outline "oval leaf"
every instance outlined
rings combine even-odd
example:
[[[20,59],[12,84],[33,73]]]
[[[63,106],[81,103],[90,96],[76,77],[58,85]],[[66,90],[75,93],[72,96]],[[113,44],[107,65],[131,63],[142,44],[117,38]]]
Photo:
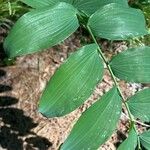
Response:
[[[150,47],[139,47],[135,48],[131,48],[125,51],[124,51],[113,58],[110,64],[111,67],[116,77],[117,77],[124,80],[131,82],[149,83],[150,83]]]
[[[128,6],[127,0],[83,0],[85,1],[81,0],[77,0],[74,2],[74,6],[80,10],[81,10],[85,13],[90,16],[91,15],[96,12],[99,8],[111,3],[115,3],[122,4],[124,6]]]
[[[129,108],[131,112],[135,117],[140,119],[144,122],[150,122],[150,90],[149,88],[144,90],[143,90],[139,92],[130,98],[129,99],[127,102],[129,106]]]
[[[111,4],[109,4],[101,8],[91,16],[89,20],[88,25],[91,29],[94,35],[99,37],[104,38],[111,40],[125,40],[129,38],[132,38],[136,36],[141,36],[149,33],[148,32],[146,29],[146,25],[145,20],[143,13],[139,10],[121,5],[113,3]]]
[[[88,15],[92,15],[95,12],[101,7],[108,4],[113,3],[118,3],[123,5],[124,6],[128,6],[128,4],[127,0],[41,0],[43,1],[39,0],[22,0],[24,3],[34,8],[40,8],[48,6],[50,6],[54,5],[59,2],[65,2],[71,4],[75,7],[81,11],[82,11]]]
[[[114,87],[99,100],[94,104],[86,111],[83,114],[79,119],[73,128],[69,136],[63,145],[62,144],[61,150],[89,150],[87,149],[95,150],[99,148],[99,146],[103,144],[112,134],[115,129],[121,113],[121,99],[116,88],[117,87]]]
[[[47,7],[42,9],[34,10],[26,14],[18,20],[16,24],[14,26],[6,39],[4,43],[4,47],[6,51],[10,57],[14,57],[20,55],[27,54],[39,51],[39,50],[53,46],[57,44],[72,34],[78,27],[79,26],[76,14],[77,12],[75,8],[69,4],[63,3],[58,3],[60,4],[53,6],[55,7]]]
[[[105,5],[112,3],[116,3],[121,4],[124,6],[128,6],[127,0],[74,0],[72,4],[78,9],[82,11],[88,15],[89,16],[96,12],[99,8],[104,6]],[[66,2],[69,0],[63,0]]]
[[[132,127],[130,131],[127,139],[119,146],[118,150],[135,150],[135,149],[137,145],[137,137],[138,139],[137,134],[133,127]]]
[[[143,132],[140,136],[140,141],[143,147],[147,149],[148,150],[150,149],[150,130],[148,131]]]
[[[39,106],[39,111],[43,114],[48,117],[56,117],[65,115],[71,112],[81,105],[92,93],[97,83],[102,79],[103,73],[103,65],[102,61],[99,56],[97,51],[97,47],[95,44],[91,44],[84,47],[79,50],[70,56],[64,64],[59,68],[51,79],[46,88],[41,98]]]

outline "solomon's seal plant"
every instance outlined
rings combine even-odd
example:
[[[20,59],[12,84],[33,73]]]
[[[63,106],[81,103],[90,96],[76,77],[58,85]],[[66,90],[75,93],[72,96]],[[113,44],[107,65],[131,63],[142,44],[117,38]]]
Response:
[[[39,110],[45,117],[58,117],[63,116],[73,111],[81,105],[92,93],[94,88],[102,79],[105,65],[110,73],[114,83],[114,87],[107,93],[103,95],[101,99],[94,103],[88,110],[84,112],[75,125],[69,136],[59,149],[64,150],[95,150],[104,143],[105,143],[112,134],[115,129],[120,117],[123,103],[128,113],[130,120],[130,124],[129,133],[127,139],[119,146],[118,150],[128,150],[141,149],[141,145],[147,149],[150,149],[150,131],[146,131],[142,133],[138,133],[136,126],[137,118],[144,122],[150,122],[150,89],[145,89],[137,93],[126,101],[124,97],[117,81],[117,78],[129,82],[146,83],[150,83],[150,47],[144,46],[130,48],[118,54],[108,61],[104,54],[102,53],[101,48],[97,41],[98,37],[113,41],[118,40],[131,40],[131,39],[149,34],[146,25],[144,16],[141,10],[132,8],[128,5],[127,0],[41,0],[21,0],[34,9],[22,16],[16,23],[10,32],[4,43],[5,50],[10,57],[14,57],[39,51],[43,49],[51,47],[59,43],[71,35],[81,24],[88,31],[93,41],[92,43],[81,48],[72,54],[56,72],[50,80],[41,97],[39,104]]]

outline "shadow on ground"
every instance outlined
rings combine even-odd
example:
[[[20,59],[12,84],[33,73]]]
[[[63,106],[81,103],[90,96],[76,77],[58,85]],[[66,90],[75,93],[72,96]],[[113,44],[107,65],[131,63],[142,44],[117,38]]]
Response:
[[[18,99],[15,99],[17,98],[6,96],[0,96],[0,149],[15,150],[40,150],[48,150],[52,145],[53,144],[46,139],[47,138],[41,137],[32,132],[31,129],[35,128],[38,124],[34,123],[32,118],[29,117],[23,114],[25,113],[20,109],[15,108],[12,106],[18,102]],[[4,85],[0,85],[0,93],[12,90],[13,89],[9,86]],[[5,71],[1,70],[0,71],[0,80],[6,75]]]

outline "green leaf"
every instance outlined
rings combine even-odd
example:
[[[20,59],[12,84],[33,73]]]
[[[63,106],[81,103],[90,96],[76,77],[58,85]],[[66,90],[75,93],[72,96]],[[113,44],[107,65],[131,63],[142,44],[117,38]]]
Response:
[[[133,96],[130,98],[129,99],[127,102],[129,106],[129,108],[131,112],[135,117],[140,119],[144,122],[150,122],[150,90],[149,88],[144,90],[143,90],[137,93]]]
[[[40,8],[48,6],[52,6],[59,2],[65,2],[71,4],[75,7],[81,11],[82,11],[88,15],[90,16],[91,15],[95,12],[101,7],[108,4],[112,3],[116,3],[121,4],[125,6],[128,6],[128,4],[127,0],[21,0],[25,3],[30,6],[34,8]]]
[[[104,6],[105,5],[112,3],[116,3],[121,4],[124,6],[128,6],[127,0],[74,0],[72,4],[77,8],[85,13],[90,16],[91,15],[96,12],[99,8]],[[69,0],[65,0],[66,2]]]
[[[67,60],[56,72],[49,82],[41,98],[39,105],[39,111],[43,114],[48,117],[56,117],[65,115],[71,112],[81,105],[92,93],[97,83],[102,79],[103,73],[104,70],[102,61],[99,56],[97,51],[97,47],[95,44],[91,44],[84,47],[80,49],[76,52],[71,55]]]
[[[55,7],[47,7],[42,9],[34,10],[26,14],[22,17],[19,19],[10,32],[4,43],[4,47],[6,51],[10,57],[13,57],[21,55],[33,53],[41,50],[47,48],[51,47],[59,43],[65,39],[73,33],[79,26],[76,14],[78,12],[77,11],[74,7],[69,4],[63,3],[58,3],[60,4],[53,6]]]
[[[146,131],[141,134],[140,135],[140,141],[144,148],[146,148],[148,150],[150,149],[150,130],[148,131]]]
[[[131,48],[121,53],[114,57],[110,63],[110,65],[116,77],[117,77],[124,80],[131,82],[149,83],[150,83],[150,47],[142,46],[144,47]]]
[[[137,145],[137,137],[138,139],[137,134],[133,127],[132,127],[130,131],[127,139],[119,146],[118,150],[135,150],[135,149]]]
[[[81,10],[87,14],[87,15],[91,15],[96,12],[99,8],[111,3],[116,3],[121,4],[125,6],[128,6],[127,0],[84,0],[84,1],[82,0],[78,1],[80,0],[76,0],[74,6],[80,10]]]
[[[94,35],[98,37],[105,38],[111,40],[124,40],[135,37],[136,36],[141,36],[149,33],[148,32],[146,29],[146,25],[144,16],[141,10],[136,9],[113,3],[111,4],[105,5],[105,6],[101,8],[91,16],[89,20],[88,25],[91,29]]]
[[[59,0],[21,0],[22,2],[32,7],[33,8],[41,8],[49,6],[53,6],[57,3],[61,1]]]
[[[61,149],[62,150],[95,150],[99,148],[99,146],[103,144],[112,134],[115,129],[121,113],[121,99],[116,88],[117,87],[114,87],[99,100],[94,104],[86,111],[83,114],[79,119],[73,128],[69,136],[62,146]]]

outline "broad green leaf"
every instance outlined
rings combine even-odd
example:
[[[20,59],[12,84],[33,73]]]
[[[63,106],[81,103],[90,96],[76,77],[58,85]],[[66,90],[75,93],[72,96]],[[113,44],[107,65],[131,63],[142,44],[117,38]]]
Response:
[[[95,150],[99,148],[99,146],[103,144],[112,134],[115,129],[121,113],[121,99],[116,88],[117,87],[114,87],[99,100],[94,104],[86,111],[83,114],[79,119],[73,128],[69,136],[62,146],[60,150]]]
[[[60,0],[21,0],[21,1],[30,6],[34,8],[41,8],[49,6],[53,6],[58,2],[60,2]]]
[[[113,3],[106,5],[105,6],[101,8],[92,15],[89,20],[88,25],[91,29],[94,35],[98,37],[105,38],[111,40],[125,40],[129,38],[132,38],[136,36],[141,36],[149,33],[148,32],[146,29],[146,25],[144,16],[141,10],[136,9]]]
[[[143,147],[147,149],[148,150],[150,150],[150,130],[146,131],[141,134],[140,135],[140,141]]]
[[[137,134],[133,127],[132,127],[130,131],[127,139],[119,146],[118,150],[135,150],[135,149],[137,145],[137,137],[138,139]]]
[[[145,89],[137,93],[133,96],[130,98],[129,99],[127,102],[129,106],[129,108],[131,112],[135,117],[140,119],[144,122],[150,122],[150,89],[148,88],[149,89]]]
[[[71,4],[75,7],[81,11],[82,11],[88,15],[92,15],[95,12],[101,7],[108,4],[112,3],[116,3],[121,4],[125,6],[128,6],[128,4],[127,0],[21,0],[25,3],[30,6],[34,8],[40,8],[48,6],[52,6],[59,2],[65,2]]]
[[[111,62],[110,61],[110,65],[116,77],[117,77],[124,80],[131,82],[137,82],[146,83],[150,83],[150,47],[142,46],[144,47],[131,48],[127,50],[122,52],[113,58]]]
[[[58,3],[60,4],[53,6],[55,7],[47,7],[42,9],[34,10],[26,14],[19,19],[10,32],[4,43],[4,47],[6,51],[10,57],[15,57],[15,56],[27,54],[39,51],[46,48],[53,46],[59,43],[65,39],[73,33],[78,27],[79,26],[76,14],[78,12],[77,11],[74,7],[69,4],[63,3]]]
[[[48,117],[56,117],[65,115],[71,112],[81,105],[92,93],[97,83],[102,79],[103,73],[103,64],[101,59],[98,54],[97,50],[97,46],[95,44],[91,44],[84,47],[80,49],[69,57],[65,63],[59,68],[49,82],[41,98],[39,105],[39,111],[43,114]]]
[[[72,4],[77,8],[85,13],[90,16],[91,15],[95,12],[101,7],[108,4],[112,3],[116,3],[121,4],[124,6],[128,6],[127,0],[74,0]],[[67,2],[70,0],[63,0]]]

